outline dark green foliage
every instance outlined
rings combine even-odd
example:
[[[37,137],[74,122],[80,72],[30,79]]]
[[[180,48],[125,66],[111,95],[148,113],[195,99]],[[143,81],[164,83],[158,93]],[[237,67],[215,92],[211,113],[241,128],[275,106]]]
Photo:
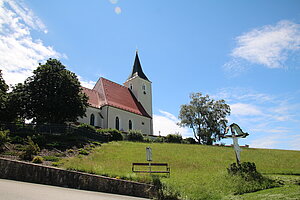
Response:
[[[39,144],[35,144],[31,138],[31,137],[28,136],[26,141],[27,145],[25,146],[24,151],[20,156],[21,159],[26,160],[31,160],[33,159],[33,155],[36,155],[40,150],[39,146],[37,145]]]
[[[8,114],[8,119],[5,121],[12,122],[18,122],[16,121],[24,122],[25,117],[26,118],[30,119],[30,116],[32,116],[31,110],[29,110],[27,105],[29,100],[30,100],[30,97],[25,84],[18,83],[18,84],[13,87],[11,92],[9,94],[8,102],[7,106]]]
[[[110,136],[109,140],[112,141],[122,141],[123,140],[123,136],[122,136],[121,132],[120,132],[116,130],[115,130],[111,132],[110,131]]]
[[[89,131],[96,132],[96,128],[95,127],[88,124],[83,123],[77,126],[79,129],[84,129]]]
[[[34,122],[41,123],[51,123],[62,124],[66,122],[72,122],[77,120],[77,118],[85,115],[86,108],[88,105],[86,96],[81,91],[80,83],[78,80],[76,75],[68,70],[66,68],[61,62],[55,59],[50,59],[43,65],[38,66],[36,70],[33,71],[33,76],[30,77],[25,81],[24,88],[26,99],[23,99],[26,109],[26,118],[34,118]]]
[[[32,136],[32,140],[40,146],[42,147],[46,146],[46,145],[49,141],[45,135],[37,134],[36,134]]]
[[[224,100],[220,100],[216,101],[214,99],[210,99],[208,95],[204,96],[200,93],[193,93],[189,96],[191,97],[190,103],[182,105],[181,106],[179,117],[182,120],[178,124],[183,127],[187,127],[192,128],[195,137],[199,144],[203,144],[212,145],[216,141],[220,140],[223,134],[226,127],[227,122],[226,116],[230,114],[230,107],[226,104]]]
[[[188,144],[196,144],[197,143],[195,139],[191,137],[189,137],[183,140]]]
[[[35,156],[32,161],[34,163],[40,164],[38,163],[43,163],[43,159],[44,160],[41,156]]]
[[[236,194],[240,194],[257,191],[259,190],[266,189],[278,186],[278,185],[275,181],[265,177],[256,170],[256,166],[255,163],[248,162],[244,162],[239,165],[235,163],[232,163],[229,168],[227,168],[228,173],[230,176],[231,181],[234,183],[235,193]]]
[[[183,140],[181,135],[179,134],[168,134],[165,138],[165,142],[172,143],[182,143]]]
[[[138,141],[142,142],[144,140],[143,136],[141,132],[137,130],[130,130],[127,135],[127,140],[130,141]]]
[[[8,115],[7,106],[8,98],[8,94],[7,92],[9,87],[8,86],[5,82],[5,81],[2,76],[2,72],[0,69],[0,122],[7,121],[7,113]]]
[[[108,135],[109,141],[122,141],[123,139],[123,137],[120,131],[116,129],[98,129],[97,131],[98,133]]]
[[[0,129],[0,150],[5,144],[5,143],[9,142],[9,131],[8,130],[2,131]]]
[[[246,181],[257,180],[259,181],[263,179],[263,176],[256,170],[256,166],[255,163],[247,162],[243,162],[239,165],[233,162],[227,170],[230,175],[239,176],[240,176],[246,180]]]
[[[165,141],[165,137],[161,136],[160,136],[156,138],[155,138],[154,142],[161,143],[163,143]]]

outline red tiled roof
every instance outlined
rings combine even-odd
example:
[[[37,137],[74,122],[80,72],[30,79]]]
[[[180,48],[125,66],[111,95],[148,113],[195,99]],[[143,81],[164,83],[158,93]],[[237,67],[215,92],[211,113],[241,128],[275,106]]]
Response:
[[[83,92],[89,97],[88,102],[90,105],[90,106],[98,108],[100,107],[100,100],[99,93],[97,91],[83,87],[82,88],[82,92]]]
[[[87,96],[89,96],[89,102],[91,106],[97,105],[96,107],[100,108],[101,107],[107,105],[111,106],[127,111],[140,115],[147,117],[151,117],[145,110],[141,104],[137,100],[131,91],[131,90],[126,87],[106,79],[101,77],[97,82],[93,89],[93,90],[88,89],[84,87],[83,93],[84,91]]]

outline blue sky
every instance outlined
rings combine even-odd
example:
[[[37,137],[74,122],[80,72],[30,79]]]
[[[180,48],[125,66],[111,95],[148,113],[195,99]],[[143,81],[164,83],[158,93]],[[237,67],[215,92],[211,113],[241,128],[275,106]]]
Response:
[[[248,138],[240,140],[240,144],[248,144],[252,147],[300,150],[300,16],[300,1],[284,0],[261,0],[241,1],[235,0],[195,1],[97,0],[80,1],[76,0],[63,1],[55,0],[48,1],[32,0],[0,0],[0,65],[7,83],[12,84],[24,81],[38,65],[50,57],[60,59],[69,69],[77,74],[84,86],[91,87],[101,76],[121,84],[125,81],[131,71],[136,49],[138,49],[141,63],[145,73],[152,82],[153,91],[154,129],[156,135],[160,131],[162,135],[178,132],[185,137],[192,136],[191,129],[177,127],[179,110],[181,105],[189,102],[189,94],[193,92],[208,94],[215,99],[224,99],[231,107],[230,123],[236,122],[242,129],[250,134]],[[229,145],[231,140],[221,140]]]

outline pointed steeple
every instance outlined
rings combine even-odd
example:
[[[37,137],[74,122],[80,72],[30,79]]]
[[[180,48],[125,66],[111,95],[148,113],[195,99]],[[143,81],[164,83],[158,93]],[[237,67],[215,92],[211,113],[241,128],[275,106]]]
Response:
[[[128,79],[132,78],[137,75],[138,76],[141,78],[146,80],[149,81],[149,80],[144,73],[141,66],[138,55],[138,51],[136,51],[136,54],[134,63],[132,72],[128,78]]]

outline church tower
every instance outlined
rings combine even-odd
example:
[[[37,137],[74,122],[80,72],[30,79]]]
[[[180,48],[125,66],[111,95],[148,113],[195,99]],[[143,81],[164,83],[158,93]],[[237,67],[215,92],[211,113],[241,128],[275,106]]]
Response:
[[[125,83],[124,84],[126,87],[130,89],[137,99],[142,105],[148,114],[152,117],[152,91],[151,82],[144,73],[142,69],[138,55],[138,51],[136,51],[135,59],[133,67],[132,72]]]

